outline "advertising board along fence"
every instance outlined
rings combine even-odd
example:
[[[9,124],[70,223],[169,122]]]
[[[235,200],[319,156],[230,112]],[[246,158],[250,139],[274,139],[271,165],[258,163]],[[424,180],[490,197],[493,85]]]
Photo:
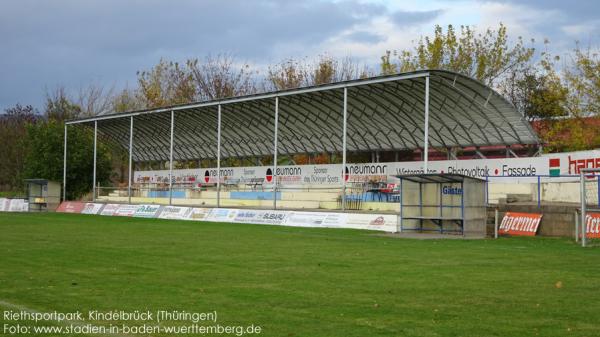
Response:
[[[542,218],[542,214],[529,213],[507,212],[502,220],[498,229],[498,234],[506,234],[518,236],[535,236],[539,227],[540,222]]]
[[[63,202],[56,212],[91,214],[110,216],[137,217],[182,220],[258,224],[302,227],[325,228],[341,228],[362,229],[387,232],[397,232],[397,216],[392,214],[375,214],[353,213],[288,211],[272,210],[248,209],[218,208],[207,208],[172,206],[164,206],[153,204],[136,205],[126,204],[109,204],[74,202]]]
[[[393,186],[399,184],[395,175],[423,173],[423,161],[395,162],[348,164],[344,167],[340,164],[278,166],[275,171],[272,166],[226,167],[220,169],[206,168],[173,170],[172,180],[174,193],[173,198],[197,199],[211,206],[217,206],[217,198],[235,200],[229,203],[230,207],[241,207],[246,206],[265,207],[261,200],[277,198],[279,209],[294,209],[294,202],[300,202],[306,209],[340,209],[341,205],[331,203],[342,194],[343,182],[346,182],[346,199],[355,200],[357,195],[348,196],[350,189],[362,187],[360,200],[374,202],[394,202],[387,193],[376,192],[386,185]],[[427,173],[443,173],[460,174],[487,180],[486,204],[494,204],[513,199],[538,203],[538,209],[545,202],[579,202],[578,176],[581,169],[600,167],[600,150],[547,154],[538,157],[430,161]],[[140,198],[135,202],[161,202],[154,199],[159,197],[159,192],[165,194],[169,180],[169,170],[134,171],[134,197]],[[216,182],[220,176],[222,194],[216,194]],[[122,201],[103,195],[104,202]],[[389,206],[378,205],[375,209],[390,210]],[[259,189],[251,181],[261,181]],[[600,196],[600,185],[596,185],[596,194]],[[273,193],[275,180],[277,183],[277,193]],[[378,188],[369,190],[364,184]],[[309,193],[313,193],[316,197],[312,199]],[[600,208],[600,197],[596,201]],[[367,209],[373,205],[358,208]]]
[[[397,175],[424,173],[424,161],[412,161],[410,162],[394,162],[347,164],[345,169],[340,164],[306,165],[288,165],[278,166],[274,174],[272,166],[236,167],[222,167],[219,171],[215,168],[181,169],[173,171],[173,183],[208,184],[215,184],[219,178],[222,184],[232,181],[246,183],[260,179],[266,185],[272,185],[275,180],[273,176],[277,177],[278,185],[282,186],[291,185],[295,186],[306,185],[341,185],[344,181],[367,181],[371,179],[384,178],[391,180]],[[545,154],[539,157],[502,158],[490,159],[472,159],[429,161],[427,173],[445,173],[460,174],[483,179],[497,177],[511,177],[515,179],[522,177],[550,176],[554,177],[578,175],[582,168],[600,168],[600,150]],[[164,183],[169,183],[169,170],[134,171],[134,182],[141,184]]]
[[[27,212],[29,209],[29,205],[27,200],[18,198],[13,199],[7,198],[0,198],[0,212]]]
[[[585,219],[585,223],[586,237],[589,238],[596,238],[596,239],[600,238],[600,213],[587,213]]]

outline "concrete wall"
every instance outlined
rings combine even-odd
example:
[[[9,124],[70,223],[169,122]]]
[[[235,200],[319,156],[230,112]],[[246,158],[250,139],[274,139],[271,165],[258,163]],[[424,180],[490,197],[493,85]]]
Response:
[[[528,200],[533,201],[537,201],[538,195],[538,186],[537,182],[533,183],[498,183],[490,182],[488,186],[489,192],[488,196],[490,204],[497,204],[511,195],[515,195],[528,196]],[[559,202],[576,203],[580,202],[580,184],[578,181],[566,182],[541,182],[541,200],[544,202]]]

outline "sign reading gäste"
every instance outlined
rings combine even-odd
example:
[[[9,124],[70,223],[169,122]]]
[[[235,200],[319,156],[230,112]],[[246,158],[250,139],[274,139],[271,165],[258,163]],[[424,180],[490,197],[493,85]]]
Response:
[[[504,217],[499,227],[498,234],[507,234],[519,236],[535,236],[539,226],[542,216],[542,214],[528,213],[507,212]]]

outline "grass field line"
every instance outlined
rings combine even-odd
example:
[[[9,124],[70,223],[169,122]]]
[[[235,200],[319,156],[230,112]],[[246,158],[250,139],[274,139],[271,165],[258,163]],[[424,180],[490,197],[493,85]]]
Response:
[[[27,312],[33,314],[41,314],[42,312],[22,305],[16,304],[9,302],[0,299],[0,306],[14,310]],[[56,320],[52,320],[52,321],[64,326],[72,325],[82,327],[87,326],[91,326],[97,328],[100,326],[89,323],[85,323],[80,321],[62,320],[63,321]],[[105,333],[107,334],[86,334],[92,336],[104,336],[123,337],[127,337],[127,335]]]

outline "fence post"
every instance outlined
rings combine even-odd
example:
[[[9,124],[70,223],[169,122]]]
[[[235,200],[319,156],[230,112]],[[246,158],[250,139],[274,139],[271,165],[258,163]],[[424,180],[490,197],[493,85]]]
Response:
[[[497,239],[498,237],[498,227],[499,213],[497,207],[495,210],[495,214],[494,231],[494,238]]]
[[[92,191],[93,193],[92,198],[92,202],[96,202],[96,182],[97,168],[96,170],[97,162],[97,136],[98,122],[94,120],[94,128],[93,149],[93,176]]]
[[[586,247],[586,230],[585,226],[586,206],[586,196],[585,192],[586,186],[585,188],[586,183],[584,174],[583,170],[580,170],[580,190],[581,196],[580,194],[581,202],[581,225],[582,247]]]
[[[485,204],[487,208],[489,205],[489,177],[490,176],[486,175],[485,190]]]
[[[274,127],[274,131],[273,168],[273,209],[276,210],[277,208],[277,200],[278,178],[277,170],[278,168],[277,162],[278,160],[278,131],[279,109],[279,98],[277,95],[275,98],[275,104]]]
[[[579,240],[579,217],[578,212],[576,209],[574,213],[575,217],[575,242],[578,242]]]
[[[217,191],[217,200],[216,202],[217,208],[220,208],[220,192],[221,188],[220,184],[221,156],[221,117],[222,113],[221,104],[218,105],[217,114],[217,169],[217,183],[216,187]]]
[[[346,178],[347,144],[347,103],[348,97],[347,99],[348,94],[347,87],[344,87],[343,92],[343,118],[342,133],[343,131],[342,140],[342,186],[341,205],[342,211],[346,211]]]
[[[67,125],[65,122],[64,129],[64,139],[63,166],[63,186],[62,201],[66,201],[67,200],[66,195],[66,187],[67,167],[67,135],[68,137],[67,129]]]
[[[537,193],[538,209],[542,208],[541,207],[541,178],[538,174],[537,179]]]
[[[171,110],[170,119],[170,136],[169,159],[169,205],[172,205],[173,193],[173,154],[174,132],[174,110]]]
[[[130,116],[129,140],[129,147],[128,168],[128,204],[131,204],[132,184],[132,161],[133,153],[132,155],[133,149],[133,129],[134,117]]]

